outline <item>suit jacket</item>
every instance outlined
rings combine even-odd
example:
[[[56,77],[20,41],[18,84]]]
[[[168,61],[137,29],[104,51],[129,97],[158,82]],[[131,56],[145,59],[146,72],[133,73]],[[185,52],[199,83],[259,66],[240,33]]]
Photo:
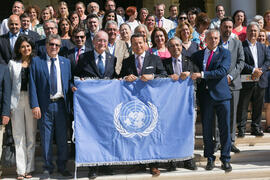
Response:
[[[86,35],[86,39],[85,46],[89,47],[90,49],[94,49],[91,37],[91,33],[89,31]]]
[[[28,32],[28,36],[33,40],[31,41],[36,42],[40,40],[40,36],[37,32],[30,30]]]
[[[187,72],[185,71],[193,72],[194,70],[193,71],[194,66],[192,62],[188,57],[182,56],[182,72]],[[172,57],[162,60],[163,65],[168,75],[170,75],[174,74],[173,66],[172,62],[173,63]]]
[[[42,114],[47,111],[48,106],[50,102],[50,84],[48,67],[47,63],[46,54],[45,56],[39,57],[34,57],[30,66],[29,92],[30,98],[30,107],[32,108],[36,107],[40,107]],[[62,89],[66,107],[68,113],[69,111],[69,101],[70,103],[69,98],[70,91],[72,84],[71,72],[70,61],[62,56],[58,56],[59,58],[59,62],[61,73]]]
[[[68,53],[67,57],[70,61],[71,65],[71,69],[72,75],[74,75],[74,71],[76,66],[76,58],[75,60],[76,47],[73,48],[68,51]],[[92,49],[86,46],[85,45],[85,49],[84,53],[89,51],[92,50]]]
[[[113,56],[110,54],[106,52],[105,68],[105,72],[104,75],[102,75],[100,74],[97,66],[95,61],[94,50],[91,50],[79,56],[79,58],[76,68],[75,66],[74,76],[83,77],[89,77],[93,78],[97,77],[101,79],[107,78],[112,79],[116,77],[115,68],[116,63],[117,59]]]
[[[115,43],[115,50],[113,55],[117,58],[117,60],[115,70],[118,75],[120,74],[121,69],[122,65],[122,61],[127,58],[129,57],[129,52],[125,42],[121,40],[117,40]],[[109,49],[107,49],[107,52],[109,52]]]
[[[160,56],[158,56],[151,54],[147,51],[146,50],[141,74],[154,74],[156,78],[157,77],[166,77],[167,75],[167,74],[159,57]],[[138,75],[135,62],[135,55],[132,55],[126,59],[123,60],[121,71],[119,76],[122,77],[128,76],[128,75],[132,74],[136,76],[138,76]]]
[[[9,70],[7,65],[0,64],[0,99],[0,122],[2,125],[2,116],[10,116],[10,108],[11,90],[10,75]]]
[[[10,46],[10,42],[9,33],[7,33],[1,36],[0,37],[0,63],[2,64],[6,64],[6,66],[11,58],[12,60],[15,56],[15,54],[12,50]]]
[[[264,45],[259,42],[256,43],[257,48],[258,66],[258,68],[262,68],[263,73],[260,78],[258,83],[259,87],[264,88],[266,88],[268,85],[267,73],[266,72],[268,69],[270,65],[270,50]],[[246,40],[241,44],[243,44],[243,48],[245,57],[244,69],[243,69],[241,74],[252,74],[252,73],[254,66],[254,60],[248,44],[248,41]],[[243,83],[243,88],[249,88],[255,85],[253,84],[255,83],[246,82]]]
[[[244,67],[244,63],[245,59],[244,53],[241,41],[236,39],[231,38],[229,39],[228,50],[230,51],[231,55],[231,64],[228,73],[234,79],[231,81],[230,88],[232,90],[240,90],[242,87],[241,79],[240,74]],[[222,45],[220,42],[220,47],[222,47]]]
[[[229,51],[223,48],[219,47],[218,47],[215,53],[214,53],[208,69],[208,71],[204,71],[203,66],[203,63],[205,50],[201,50],[197,52],[192,55],[192,60],[194,64],[198,67],[199,71],[200,72],[204,72],[204,78],[199,79],[197,87],[198,91],[198,96],[203,95],[208,91],[210,95],[214,100],[219,101],[227,100],[231,98],[231,93],[228,84],[227,77],[227,73],[230,67],[231,56]]]

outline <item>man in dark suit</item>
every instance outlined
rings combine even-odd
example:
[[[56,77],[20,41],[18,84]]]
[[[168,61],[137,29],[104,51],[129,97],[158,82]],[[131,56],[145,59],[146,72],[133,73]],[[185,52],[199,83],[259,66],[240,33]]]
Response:
[[[95,14],[89,14],[86,19],[87,28],[88,32],[86,35],[86,41],[85,45],[90,48],[93,49],[93,41],[92,43],[94,35],[98,32],[99,28],[99,17]]]
[[[132,55],[128,58],[124,60],[123,59],[122,69],[121,67],[120,77],[127,81],[131,82],[135,81],[138,77],[143,81],[145,82],[151,80],[152,80],[156,77],[166,77],[167,74],[165,70],[159,57],[155,55],[153,55],[146,51],[146,48],[144,39],[143,35],[139,34],[133,34],[131,38],[131,46],[134,53],[134,55]],[[157,167],[157,164],[153,163],[149,164],[150,168],[150,172],[154,177],[160,175],[160,172]]]
[[[269,48],[257,41],[260,29],[258,24],[255,22],[251,22],[247,27],[247,40],[243,41],[243,46],[245,58],[244,68],[241,75],[246,82],[241,83],[243,87],[240,91],[240,96],[239,100],[237,116],[238,130],[238,137],[244,137],[245,133],[247,117],[248,106],[250,101],[252,102],[252,116],[251,131],[251,135],[260,136],[264,135],[261,129],[261,117],[263,105],[265,89],[268,85],[268,79],[266,71],[269,69],[270,63],[270,55]]]
[[[1,93],[0,100],[0,118],[1,116],[0,123],[0,158],[2,155],[2,151],[3,135],[6,123],[7,125],[10,119],[10,112],[11,94],[11,86],[10,75],[9,70],[7,65],[0,64],[0,85],[1,83],[0,90],[0,95]],[[2,174],[1,165],[0,166],[0,179]]]
[[[66,169],[66,163],[68,159],[67,132],[67,122],[69,107],[69,95],[71,87],[71,74],[70,61],[67,59],[58,55],[61,45],[61,39],[59,35],[51,34],[46,38],[46,49],[47,53],[43,56],[39,57],[35,57],[32,61],[30,68],[30,77],[29,84],[30,104],[34,118],[38,119],[40,120],[39,127],[41,139],[42,151],[43,149],[44,166],[43,179],[49,179],[54,170],[52,148],[53,137],[54,131],[56,134],[57,154],[58,158],[57,161],[58,172],[63,176],[72,176]]]
[[[206,167],[206,170],[212,170],[214,167],[215,156],[214,155],[214,146],[212,129],[214,121],[214,113],[216,112],[218,121],[218,125],[220,133],[221,145],[221,155],[220,159],[222,163],[222,168],[227,172],[231,172],[232,168],[230,164],[230,152],[231,148],[230,129],[230,105],[231,93],[228,85],[227,74],[230,67],[230,52],[227,50],[218,46],[220,39],[220,34],[218,30],[213,29],[206,31],[206,36],[205,40],[207,44],[207,48],[205,50],[201,50],[197,52],[192,55],[192,60],[194,64],[198,66],[199,72],[191,74],[191,78],[194,80],[198,79],[197,91],[200,108],[203,131],[204,149],[204,155],[208,160]]]
[[[14,46],[17,39],[20,34],[21,23],[20,20],[19,16],[15,15],[11,15],[9,18],[8,22],[9,32],[1,36],[0,37],[0,63],[3,64],[8,64],[9,60],[13,58],[14,58],[15,55],[13,51]]]
[[[78,62],[75,68],[74,75],[79,77],[82,79],[87,78],[112,79],[116,77],[115,67],[116,63],[116,58],[112,55],[106,51],[108,44],[108,34],[104,31],[100,31],[95,34],[95,35],[93,39],[93,43],[94,49],[90,51],[84,53],[79,56]],[[100,172],[101,172],[108,175],[112,175],[114,174],[113,169],[108,166],[96,167],[98,166],[95,167],[91,167],[90,166],[88,175],[89,179],[95,179],[97,176],[98,168]]]
[[[232,32],[233,26],[233,22],[231,18],[230,17],[226,17],[221,20],[220,28],[221,38],[220,44],[219,46],[229,50],[231,54],[231,62],[230,69],[229,69],[227,77],[229,86],[231,91],[232,97],[230,104],[230,108],[231,116],[230,114],[231,141],[232,143],[231,148],[231,152],[238,153],[241,151],[234,145],[235,141],[236,131],[236,127],[237,107],[239,99],[240,90],[242,86],[240,75],[241,72],[244,67],[244,59],[245,61],[244,53],[241,41],[234,39],[230,37]],[[219,132],[215,133],[216,137],[216,148],[215,152],[216,151],[220,145]],[[216,131],[218,131],[217,122],[216,124]]]
[[[40,40],[40,35],[36,32],[29,29],[31,21],[30,22],[30,17],[27,13],[23,13],[20,17],[21,25],[21,34],[24,34],[30,37],[33,42],[35,42],[39,40]]]

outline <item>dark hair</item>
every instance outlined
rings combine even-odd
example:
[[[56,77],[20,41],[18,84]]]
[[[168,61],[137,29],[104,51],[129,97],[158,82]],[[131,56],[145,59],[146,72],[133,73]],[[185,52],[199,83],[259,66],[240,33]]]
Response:
[[[199,15],[197,14],[201,13],[201,9],[197,7],[192,7],[187,10],[187,15],[189,11],[190,12],[193,14]]]
[[[30,7],[29,5],[25,12],[28,14],[30,14],[31,9],[34,9],[35,10],[37,15],[37,19],[39,20],[40,16],[40,8],[38,6],[34,5],[30,5]]]
[[[25,12],[26,13],[21,14],[20,16],[20,20],[22,20],[24,18],[30,18],[29,14]]]
[[[181,18],[180,17],[180,16],[185,15],[187,16],[187,13],[183,11],[179,12],[177,19]]]
[[[230,21],[233,23],[233,19],[230,17],[224,17],[221,21],[220,26],[223,22]]]
[[[30,61],[34,56],[35,45],[34,43],[28,36],[24,35],[20,35],[17,39],[14,46],[14,50],[15,56],[14,60],[19,60],[23,57],[22,56],[20,52],[20,48],[22,43],[25,41],[31,45],[32,51],[30,55]]]
[[[167,43],[168,39],[168,35],[165,29],[161,27],[156,27],[153,31],[151,35],[151,40],[153,47],[152,45],[153,48],[157,47],[157,45],[154,39],[155,39],[155,35],[157,31],[162,31],[164,35],[165,39],[165,45]]]
[[[132,43],[132,39],[135,38],[142,37],[144,42],[145,42],[144,36],[143,35],[138,33],[134,33],[131,37],[130,41],[131,40]]]
[[[170,5],[169,10],[170,12],[171,8],[175,7],[179,7],[176,5]]]
[[[99,20],[99,18],[97,14],[95,14],[91,13],[87,15],[86,21],[88,21],[88,19],[90,19],[95,18]]]
[[[202,12],[198,14],[195,20],[195,24],[196,28],[199,28],[200,25],[208,25],[209,26],[211,22],[211,20],[206,13],[205,13]]]
[[[107,22],[107,20],[106,20],[108,15],[111,13],[114,13],[115,17],[115,20],[113,21],[117,22],[118,25],[117,19],[117,15],[115,11],[111,10],[108,11],[106,11],[104,16],[102,20],[102,29],[105,29],[105,26]]]
[[[72,31],[72,36],[76,36],[74,35],[80,32],[83,31],[86,36],[86,32],[84,28],[79,26]]]
[[[235,24],[235,16],[240,12],[244,14],[244,20],[242,24],[242,26],[247,26],[247,19],[245,11],[241,10],[236,10],[233,15],[232,17],[233,21],[233,24]]]
[[[62,36],[62,32],[63,33],[61,29],[61,23],[65,21],[69,24],[69,32],[68,33],[70,37],[72,34],[72,30],[71,21],[70,23],[69,19],[65,18],[60,18],[60,20],[58,24],[58,33],[61,37]]]
[[[75,11],[73,11],[69,16],[70,23],[71,21],[72,23],[71,18],[75,13],[77,15],[79,19],[79,23],[78,24],[82,23],[81,22],[81,19],[77,12]]]
[[[223,5],[219,4],[217,6],[216,4],[215,11],[217,12],[218,7],[223,7],[223,9],[224,9]]]

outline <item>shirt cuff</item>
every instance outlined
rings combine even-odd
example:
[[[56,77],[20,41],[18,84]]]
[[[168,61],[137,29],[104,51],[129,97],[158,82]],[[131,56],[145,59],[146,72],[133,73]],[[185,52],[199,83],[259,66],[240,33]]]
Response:
[[[255,68],[253,68],[252,73],[253,74],[255,70]]]
[[[204,78],[204,73],[205,72],[201,71],[201,78]]]
[[[232,81],[233,81],[233,77],[229,74],[227,75],[231,80]]]

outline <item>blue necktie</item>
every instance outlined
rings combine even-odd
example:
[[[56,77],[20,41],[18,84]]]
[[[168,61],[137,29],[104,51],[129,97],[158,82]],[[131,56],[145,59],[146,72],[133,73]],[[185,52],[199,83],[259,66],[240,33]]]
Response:
[[[55,64],[56,58],[52,58],[49,60],[51,60],[50,75],[50,94],[54,96],[57,92],[57,72]]]
[[[98,57],[98,69],[101,75],[104,75],[105,70],[104,65],[102,60],[102,56],[100,54]]]

